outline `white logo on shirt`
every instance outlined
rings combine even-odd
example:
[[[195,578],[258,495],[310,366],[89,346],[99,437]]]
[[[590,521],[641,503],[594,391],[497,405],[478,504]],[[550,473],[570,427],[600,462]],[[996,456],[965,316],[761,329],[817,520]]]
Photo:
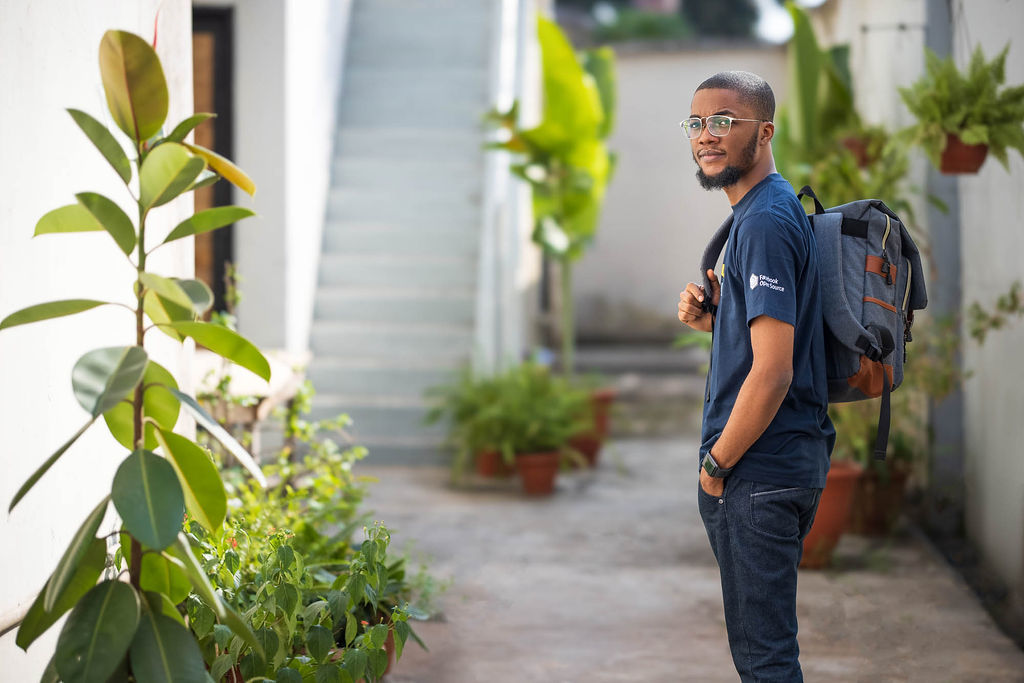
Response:
[[[763,274],[759,275],[751,274],[749,284],[751,289],[754,289],[758,286],[765,287],[771,290],[781,292],[785,292],[785,287],[780,285],[778,278],[772,278]]]
[[[755,289],[758,285],[758,279],[757,275],[751,274],[749,282],[750,289]]]

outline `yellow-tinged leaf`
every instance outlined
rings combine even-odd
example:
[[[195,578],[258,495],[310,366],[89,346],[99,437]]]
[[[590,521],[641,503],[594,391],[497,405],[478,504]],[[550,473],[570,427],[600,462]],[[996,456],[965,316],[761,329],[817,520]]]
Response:
[[[206,148],[188,143],[183,143],[191,152],[205,159],[211,168],[230,182],[244,191],[251,196],[255,194],[255,185],[249,176],[245,173],[231,161]]]

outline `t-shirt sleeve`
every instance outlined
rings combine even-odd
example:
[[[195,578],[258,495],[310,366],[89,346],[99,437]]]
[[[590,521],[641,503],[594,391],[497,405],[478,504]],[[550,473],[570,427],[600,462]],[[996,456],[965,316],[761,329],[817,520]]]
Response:
[[[743,224],[737,243],[737,260],[744,283],[744,294],[748,326],[757,317],[764,315],[795,326],[797,309],[796,290],[797,279],[807,257],[796,229],[768,213],[749,217]]]

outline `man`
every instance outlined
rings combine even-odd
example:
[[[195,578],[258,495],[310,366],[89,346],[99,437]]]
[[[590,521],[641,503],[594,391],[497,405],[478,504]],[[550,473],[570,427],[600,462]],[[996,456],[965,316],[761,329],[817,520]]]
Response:
[[[734,222],[724,256],[722,281],[710,270],[711,292],[692,282],[679,296],[678,319],[693,329],[714,333],[704,413],[700,454],[699,509],[720,569],[727,629],[734,664],[743,681],[802,681],[798,657],[796,605],[797,572],[803,539],[810,529],[825,482],[835,433],[827,413],[827,389],[818,268],[813,233],[792,187],[776,172],[771,147],[775,103],[772,89],[761,77],[745,72],[722,72],[704,81],[693,95],[691,117],[682,123],[698,167],[697,177],[704,189],[723,189],[732,207]],[[712,311],[701,310],[705,297],[711,297]]]

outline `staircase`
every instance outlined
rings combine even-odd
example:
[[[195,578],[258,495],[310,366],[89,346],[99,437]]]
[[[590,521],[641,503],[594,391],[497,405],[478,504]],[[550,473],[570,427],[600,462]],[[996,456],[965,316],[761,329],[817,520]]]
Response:
[[[308,373],[317,390],[312,413],[315,420],[347,412],[354,420],[351,432],[358,444],[367,446],[375,463],[438,462],[443,426],[424,427],[423,389],[449,380],[458,366],[469,362],[473,348],[484,171],[482,115],[488,107],[493,24],[499,3],[488,0],[353,0],[311,340],[314,356]]]

